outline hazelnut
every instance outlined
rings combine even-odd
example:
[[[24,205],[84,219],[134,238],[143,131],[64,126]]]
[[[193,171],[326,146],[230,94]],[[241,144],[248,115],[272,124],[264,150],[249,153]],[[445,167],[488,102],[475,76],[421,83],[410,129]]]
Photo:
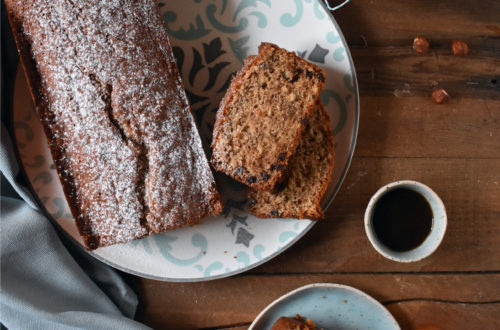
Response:
[[[465,56],[468,54],[469,50],[468,45],[464,42],[460,40],[453,40],[451,47],[453,55],[458,56]]]
[[[449,94],[443,89],[439,88],[441,89],[436,89],[432,94],[432,98],[435,103],[438,104],[443,104],[447,102],[450,98]]]
[[[429,49],[430,45],[428,41],[425,37],[421,36],[416,36],[418,37],[414,38],[413,45],[413,49],[418,53],[426,53]]]

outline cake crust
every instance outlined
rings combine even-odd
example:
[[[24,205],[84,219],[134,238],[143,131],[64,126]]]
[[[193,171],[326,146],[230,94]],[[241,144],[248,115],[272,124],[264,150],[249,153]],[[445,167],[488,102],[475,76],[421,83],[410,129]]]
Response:
[[[222,202],[212,176],[175,62],[170,44],[155,2],[151,0],[145,0],[123,3],[116,0],[75,2],[67,0],[6,1],[6,7],[32,97],[46,135],[56,169],[73,216],[87,249],[92,250],[100,247],[129,241],[164,231],[198,223],[205,216],[219,214],[222,210]]]

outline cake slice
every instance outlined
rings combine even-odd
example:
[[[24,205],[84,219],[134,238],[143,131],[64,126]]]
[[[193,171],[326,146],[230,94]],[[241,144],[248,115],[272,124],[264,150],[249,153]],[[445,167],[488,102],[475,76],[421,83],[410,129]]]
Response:
[[[257,56],[248,58],[244,66],[234,78],[218,110],[213,135],[211,165],[218,170],[256,190],[271,191],[282,178],[290,158],[297,145],[309,115],[315,104],[324,85],[325,75],[321,69],[290,52],[269,43],[261,43]]]
[[[333,136],[328,115],[322,104],[318,102],[310,117],[296,150],[289,163],[287,180],[277,186],[275,192],[267,192],[254,190],[249,193],[250,201],[250,209],[253,214],[262,218],[274,218],[279,217],[303,219],[320,219],[324,217],[320,203],[321,199],[327,188],[333,170],[334,160],[334,145]]]
[[[5,0],[8,14],[35,105],[46,134],[54,162],[70,208],[86,247],[90,250],[109,245],[126,242],[153,234],[197,223],[207,215],[216,215],[222,211],[222,203],[196,127],[176,65],[171,46],[155,0],[123,1]]]
[[[278,319],[272,326],[271,330],[318,330],[315,324],[312,320],[308,318],[306,319],[298,314],[294,317],[287,317],[283,316]]]

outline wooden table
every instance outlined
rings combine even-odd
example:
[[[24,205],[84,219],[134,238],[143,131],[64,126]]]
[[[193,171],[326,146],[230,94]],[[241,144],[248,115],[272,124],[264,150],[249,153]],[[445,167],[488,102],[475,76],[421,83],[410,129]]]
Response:
[[[169,283],[145,279],[123,274],[138,294],[140,302],[137,320],[158,329],[183,329],[206,328],[245,329],[265,306],[288,291],[309,283],[324,282],[347,284],[363,290],[384,304],[393,314],[403,329],[413,329],[432,324],[442,329],[500,329],[500,1],[432,0],[352,0],[350,4],[336,12],[335,16],[350,46],[357,72],[361,96],[361,118],[357,147],[349,173],[325,220],[321,221],[294,246],[266,264],[240,275],[224,279],[198,283]],[[364,232],[363,217],[369,198],[380,186],[399,179],[413,179],[427,184],[440,195],[448,211],[448,229],[442,245],[431,257],[417,263],[402,264],[386,260],[372,248]],[[431,51],[423,56],[412,51],[412,39],[418,35],[425,35],[432,44]],[[470,46],[470,55],[463,58],[451,56],[450,45],[453,39],[465,40]],[[430,94],[437,86],[446,89],[452,97],[449,103],[438,106],[431,101]]]
[[[337,11],[335,15],[351,49],[358,77],[361,96],[361,120],[355,156],[346,179],[324,221],[320,221],[308,234],[286,252],[260,267],[231,278],[199,283],[168,283],[128,276],[129,281],[139,295],[140,303],[137,319],[154,328],[218,328],[245,329],[266,305],[286,292],[308,283],[327,282],[346,284],[359,288],[382,302],[392,313],[405,330],[433,324],[443,329],[500,329],[500,2],[496,0],[482,1],[353,0],[349,5]],[[401,264],[384,259],[371,246],[364,232],[363,217],[369,198],[380,186],[399,179],[413,179],[427,184],[439,194],[447,208],[449,221],[447,233],[441,246],[431,257],[417,263]],[[412,51],[412,39],[418,35],[425,35],[433,45],[429,54],[421,55]],[[462,39],[470,45],[469,56],[462,58],[451,55],[450,44],[453,39]],[[435,105],[429,95],[437,87],[445,88],[451,96],[449,104]]]

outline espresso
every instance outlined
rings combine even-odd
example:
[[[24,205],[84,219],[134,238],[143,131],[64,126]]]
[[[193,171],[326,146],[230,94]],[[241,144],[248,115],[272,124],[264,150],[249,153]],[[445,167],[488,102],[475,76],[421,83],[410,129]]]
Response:
[[[412,190],[404,188],[398,188],[387,191],[377,202],[373,212],[372,222],[374,231],[380,242],[387,246],[389,249],[400,252],[412,250],[422,244],[429,234],[432,228],[433,222],[433,215],[432,210],[427,200],[420,194]]]

